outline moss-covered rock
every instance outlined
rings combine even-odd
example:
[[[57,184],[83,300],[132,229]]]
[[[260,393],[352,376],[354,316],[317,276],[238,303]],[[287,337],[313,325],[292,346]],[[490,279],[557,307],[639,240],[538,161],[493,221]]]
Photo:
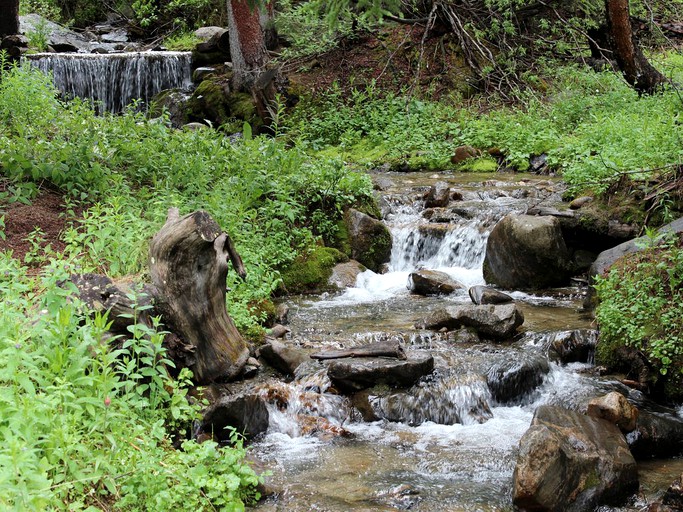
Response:
[[[389,261],[392,248],[392,239],[388,228],[380,221],[355,209],[349,209],[344,216],[344,221],[348,230],[351,249],[351,257],[373,271],[378,272],[383,264]]]
[[[490,157],[480,157],[473,159],[469,159],[463,162],[458,168],[458,170],[468,172],[476,172],[480,173],[495,172],[499,169],[499,165],[497,161]]]
[[[294,260],[291,265],[281,271],[282,283],[279,292],[283,294],[292,294],[315,293],[329,289],[328,281],[336,264],[342,262],[348,261],[348,257],[338,250],[330,247],[317,246],[309,251],[302,254]]]
[[[251,95],[240,92],[234,92],[230,90],[230,75],[220,75],[218,76],[210,76],[199,84],[186,104],[188,120],[201,121],[209,120],[216,127],[223,126],[226,131],[231,132],[240,131],[244,122],[248,122],[254,131],[264,124],[258,114]]]

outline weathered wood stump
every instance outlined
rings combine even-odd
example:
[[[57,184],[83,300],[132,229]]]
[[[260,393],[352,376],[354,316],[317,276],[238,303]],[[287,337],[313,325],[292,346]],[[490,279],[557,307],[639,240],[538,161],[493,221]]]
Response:
[[[181,338],[185,343],[195,347],[196,362],[191,368],[197,383],[206,383],[218,380],[228,380],[238,376],[249,356],[247,345],[226,310],[226,281],[229,260],[242,279],[246,276],[242,262],[229,237],[208,213],[200,210],[179,218],[178,209],[170,209],[166,223],[150,242],[150,275],[154,289],[154,304],[167,328]]]

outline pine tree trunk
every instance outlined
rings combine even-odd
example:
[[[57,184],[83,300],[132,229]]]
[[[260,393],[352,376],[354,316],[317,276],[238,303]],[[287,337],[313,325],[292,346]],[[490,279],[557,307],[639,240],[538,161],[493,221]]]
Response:
[[[640,93],[650,94],[656,92],[667,79],[653,67],[645,57],[640,49],[634,41],[630,19],[628,0],[606,0],[606,14],[613,52],[615,58],[627,82]]]
[[[0,40],[4,37],[10,35],[18,34],[19,30],[19,21],[18,17],[19,9],[19,0],[0,0]]]

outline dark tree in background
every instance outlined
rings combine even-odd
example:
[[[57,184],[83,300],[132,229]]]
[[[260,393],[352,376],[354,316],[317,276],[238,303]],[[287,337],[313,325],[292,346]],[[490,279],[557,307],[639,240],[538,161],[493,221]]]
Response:
[[[19,21],[18,17],[19,9],[19,0],[0,0],[0,39],[6,36],[17,34],[19,31]]]
[[[628,0],[606,0],[605,4],[608,30],[614,57],[627,82],[640,93],[650,94],[655,92],[667,79],[649,63],[639,47],[634,41],[630,17]]]

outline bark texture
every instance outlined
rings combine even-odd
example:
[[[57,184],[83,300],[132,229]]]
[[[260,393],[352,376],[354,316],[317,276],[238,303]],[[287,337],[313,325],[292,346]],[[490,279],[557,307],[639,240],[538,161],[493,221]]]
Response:
[[[150,242],[150,276],[154,287],[155,307],[161,314],[164,324],[186,344],[195,347],[195,363],[191,366],[196,382],[200,384],[220,380],[232,379],[240,373],[250,355],[246,344],[226,310],[226,281],[229,260],[240,275],[245,276],[243,265],[229,237],[206,212],[198,211],[179,218],[177,209],[171,209],[166,223]]]
[[[6,36],[11,35],[18,34],[19,30],[19,20],[18,16],[19,10],[19,0],[0,0],[0,39]]]
[[[656,92],[667,79],[651,65],[633,39],[632,26],[631,26],[628,0],[606,0],[605,4],[608,27],[614,56],[627,82],[640,93],[650,94]]]

